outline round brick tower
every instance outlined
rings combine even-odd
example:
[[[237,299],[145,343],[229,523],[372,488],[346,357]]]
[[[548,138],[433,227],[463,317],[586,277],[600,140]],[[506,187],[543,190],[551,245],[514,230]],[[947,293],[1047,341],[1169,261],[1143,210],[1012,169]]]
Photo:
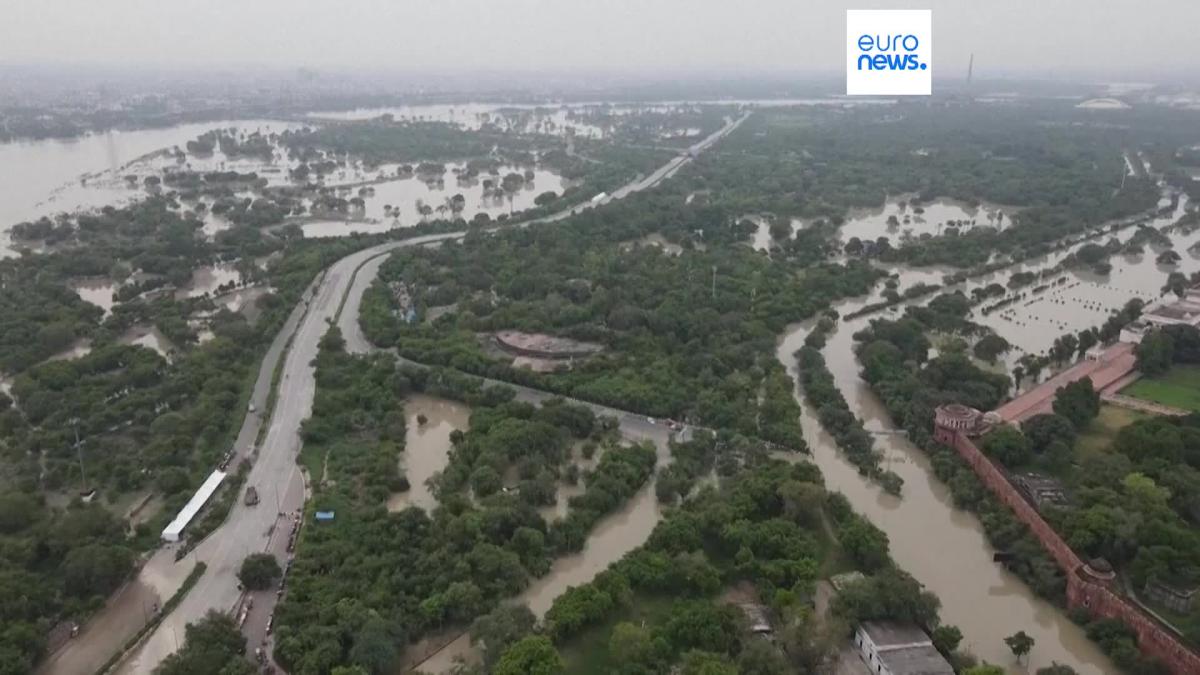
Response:
[[[969,435],[977,429],[980,416],[979,411],[967,406],[956,403],[946,404],[935,409],[935,426],[934,435],[936,440],[942,443],[951,444],[959,433]]]

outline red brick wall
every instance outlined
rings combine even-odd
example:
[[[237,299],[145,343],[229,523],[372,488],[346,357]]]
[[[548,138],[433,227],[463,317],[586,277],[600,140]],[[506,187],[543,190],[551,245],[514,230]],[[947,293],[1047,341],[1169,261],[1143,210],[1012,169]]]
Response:
[[[1084,607],[1095,616],[1120,619],[1137,634],[1140,649],[1146,654],[1160,660],[1176,675],[1200,675],[1200,656],[1185,645],[1168,629],[1138,607],[1097,582],[1083,576],[1083,563],[1071,549],[989,459],[965,435],[949,429],[935,428],[935,437],[938,441],[955,448],[989,490],[1013,511],[1017,518],[1028,527],[1067,575],[1067,598],[1069,608]]]

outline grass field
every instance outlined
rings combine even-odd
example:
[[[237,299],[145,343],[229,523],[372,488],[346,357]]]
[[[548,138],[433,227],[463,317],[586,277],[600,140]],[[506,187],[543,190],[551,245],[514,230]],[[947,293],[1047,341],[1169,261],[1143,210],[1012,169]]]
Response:
[[[1086,430],[1078,436],[1076,448],[1081,454],[1104,451],[1120,429],[1138,420],[1146,418],[1148,414],[1108,404],[1102,404],[1099,415],[1091,422]]]
[[[1200,366],[1190,365],[1175,365],[1164,375],[1150,378],[1143,377],[1121,391],[1122,394],[1145,400],[1192,411],[1200,411]]]
[[[300,453],[300,463],[307,471],[311,482],[315,485],[319,484],[323,479],[325,457],[328,449],[322,444],[314,444],[310,443],[303,446]]]

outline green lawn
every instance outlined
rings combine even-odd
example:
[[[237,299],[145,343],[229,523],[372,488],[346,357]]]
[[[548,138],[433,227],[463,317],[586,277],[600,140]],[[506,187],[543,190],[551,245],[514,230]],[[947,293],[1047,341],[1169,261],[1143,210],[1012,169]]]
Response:
[[[1138,420],[1146,418],[1148,414],[1109,404],[1102,404],[1099,414],[1079,436],[1077,440],[1076,449],[1082,455],[1092,452],[1105,451],[1112,440],[1120,429]]]
[[[307,471],[309,475],[309,479],[314,486],[319,485],[323,478],[325,457],[328,449],[322,444],[305,444],[300,453],[300,463]]]
[[[1190,365],[1175,365],[1164,375],[1149,378],[1143,377],[1121,391],[1122,394],[1187,410],[1200,411],[1200,366]]]

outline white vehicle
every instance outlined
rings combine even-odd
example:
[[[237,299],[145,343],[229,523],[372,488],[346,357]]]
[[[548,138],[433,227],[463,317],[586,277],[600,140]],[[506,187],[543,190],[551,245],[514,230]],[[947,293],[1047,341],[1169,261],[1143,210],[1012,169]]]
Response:
[[[250,402],[248,406],[248,410],[251,414],[256,412],[256,407],[253,402]]]

